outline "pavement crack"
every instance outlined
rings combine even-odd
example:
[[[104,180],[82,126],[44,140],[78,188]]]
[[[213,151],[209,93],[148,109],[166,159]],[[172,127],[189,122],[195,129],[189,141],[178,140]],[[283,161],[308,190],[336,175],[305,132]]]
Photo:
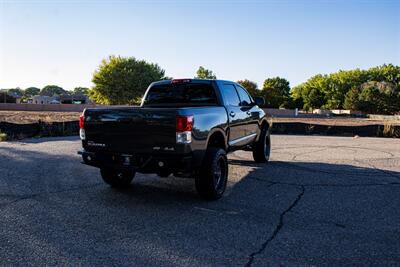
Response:
[[[329,148],[330,147],[326,148],[310,151],[294,154],[292,158],[292,161],[296,161],[297,157],[302,156],[309,154],[316,153],[328,150]]]
[[[250,267],[253,263],[256,256],[264,252],[270,242],[274,240],[284,225],[284,219],[285,215],[293,209],[299,202],[303,196],[305,192],[305,186],[300,186],[301,190],[299,194],[297,195],[295,199],[287,209],[286,209],[280,214],[278,223],[275,228],[272,234],[261,246],[258,250],[250,254],[248,258],[248,262],[245,265],[245,267]]]

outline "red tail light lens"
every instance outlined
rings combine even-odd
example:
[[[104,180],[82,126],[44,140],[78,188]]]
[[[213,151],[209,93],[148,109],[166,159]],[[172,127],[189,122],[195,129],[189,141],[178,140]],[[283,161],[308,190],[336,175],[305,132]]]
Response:
[[[79,121],[79,125],[80,129],[84,129],[84,126],[85,118],[83,114],[81,115],[80,116]]]
[[[193,127],[193,121],[194,123],[193,116],[177,116],[176,119],[176,132],[181,132],[192,131]]]

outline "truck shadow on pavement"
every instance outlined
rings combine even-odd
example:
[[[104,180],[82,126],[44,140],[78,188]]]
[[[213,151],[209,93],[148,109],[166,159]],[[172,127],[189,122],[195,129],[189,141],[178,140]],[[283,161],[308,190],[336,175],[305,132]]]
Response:
[[[1,146],[0,151],[0,241],[0,263],[29,262],[34,265],[55,264],[80,265],[102,265],[106,264],[155,266],[190,265],[226,265],[230,266],[271,265],[277,262],[287,265],[321,265],[329,263],[369,265],[375,263],[389,264],[400,260],[396,252],[399,245],[398,215],[395,211],[400,205],[398,194],[400,182],[400,172],[385,170],[369,166],[370,162],[353,165],[318,162],[282,161],[272,161],[267,164],[256,164],[252,161],[230,157],[230,178],[226,195],[218,201],[210,202],[201,200],[194,191],[194,180],[177,178],[159,178],[154,175],[138,175],[130,188],[123,190],[113,189],[102,183],[98,170],[81,164],[74,148],[61,153],[54,151],[45,152],[21,147]]]

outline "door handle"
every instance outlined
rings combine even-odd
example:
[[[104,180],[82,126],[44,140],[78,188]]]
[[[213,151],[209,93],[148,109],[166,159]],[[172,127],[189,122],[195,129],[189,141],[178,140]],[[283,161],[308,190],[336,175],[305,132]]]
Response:
[[[235,117],[236,113],[235,115],[235,112],[231,111],[230,114],[231,117]]]

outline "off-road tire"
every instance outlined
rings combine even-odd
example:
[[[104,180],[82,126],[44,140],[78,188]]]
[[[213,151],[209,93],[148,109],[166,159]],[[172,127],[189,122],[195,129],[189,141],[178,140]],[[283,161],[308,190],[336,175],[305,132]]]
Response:
[[[228,178],[228,162],[225,150],[218,148],[208,148],[204,157],[201,169],[196,172],[195,179],[195,183],[196,189],[199,195],[203,198],[209,200],[216,200],[222,197],[222,196],[225,191]]]
[[[255,162],[260,163],[265,163],[269,161],[271,149],[271,144],[270,135],[268,130],[265,126],[261,131],[260,136],[257,142],[254,144],[253,149],[253,158]]]

